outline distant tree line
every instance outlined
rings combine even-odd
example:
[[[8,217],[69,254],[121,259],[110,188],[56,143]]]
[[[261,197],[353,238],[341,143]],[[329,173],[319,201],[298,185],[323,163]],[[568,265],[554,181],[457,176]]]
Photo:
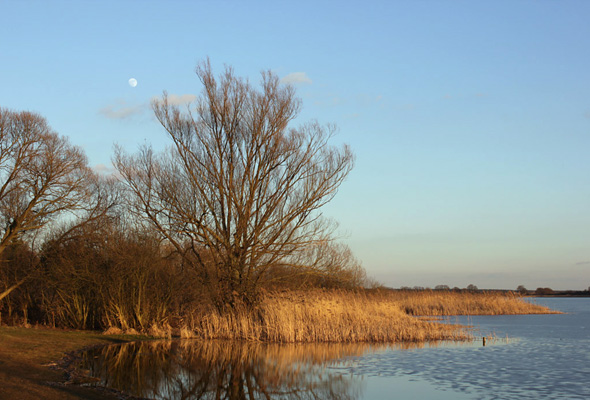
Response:
[[[408,287],[410,286],[404,286],[400,287],[400,290],[407,290],[422,291],[426,290],[426,291],[430,290],[441,291],[453,291],[458,292],[465,291],[474,292],[478,292],[479,288],[473,284],[469,284],[467,287],[463,288],[456,287],[456,286],[452,288],[448,285],[441,284],[435,286],[434,289],[428,287],[418,286]]]
[[[526,295],[549,296],[590,296],[590,287],[586,290],[554,290],[548,287],[539,287],[535,290],[530,290],[526,289],[522,284],[517,287],[517,291],[521,294]]]
[[[275,74],[264,72],[260,90],[235,75],[230,67],[216,78],[207,60],[196,69],[204,91],[192,109],[183,111],[164,99],[153,103],[154,112],[172,141],[172,148],[158,154],[147,145],[131,156],[118,148],[113,159],[120,178],[98,176],[89,166],[83,151],[51,130],[45,119],[38,114],[0,109],[0,323],[23,321],[83,329],[113,326],[146,330],[151,325],[174,325],[191,316],[193,310],[209,306],[225,313],[240,305],[255,309],[265,291],[283,288],[357,288],[369,284],[365,272],[348,247],[334,240],[335,224],[322,217],[321,207],[331,200],[352,167],[354,158],[348,146],[334,147],[328,143],[335,130],[313,122],[296,128],[291,125],[301,106],[291,86],[282,86]]]
[[[466,292],[515,292],[521,295],[554,296],[590,296],[590,287],[586,290],[576,291],[578,290],[556,290],[546,287],[540,287],[535,290],[529,290],[523,285],[519,285],[514,291],[502,289],[480,289],[475,285],[471,284],[464,288],[455,287],[451,288],[447,285],[437,285],[432,289],[428,287],[418,286],[411,287],[407,286],[403,286],[398,290],[407,291],[443,291]]]

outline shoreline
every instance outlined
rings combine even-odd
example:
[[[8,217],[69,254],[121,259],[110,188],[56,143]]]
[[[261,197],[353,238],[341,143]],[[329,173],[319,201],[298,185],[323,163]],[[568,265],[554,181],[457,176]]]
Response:
[[[205,325],[195,326],[193,339],[218,339],[259,342],[290,343],[366,343],[385,344],[422,343],[445,340],[449,341],[474,340],[467,327],[424,321],[424,318],[448,317],[454,315],[493,315],[555,313],[549,309],[530,305],[519,296],[498,296],[466,294],[442,296],[438,293],[393,295],[386,292],[365,293],[316,291],[312,292],[281,292],[270,299],[264,320],[252,320],[250,314],[245,313],[231,323],[231,318],[204,321]],[[91,348],[112,344],[154,340],[162,338],[148,335],[105,335],[97,331],[81,331],[39,326],[29,328],[0,325],[0,398],[18,398],[24,400],[42,398],[51,400],[98,399],[135,399],[130,396],[115,391],[82,385],[94,381],[77,368],[80,354]],[[238,325],[249,324],[247,330],[239,331]],[[184,339],[192,336],[180,335]]]
[[[590,298],[590,294],[571,294],[567,293],[569,294],[547,294],[539,295],[535,294],[527,295],[523,295],[523,297],[528,298],[581,298]]]
[[[74,379],[69,379],[69,371],[75,369],[76,356],[89,348],[152,339],[146,336],[128,335],[107,336],[95,331],[81,331],[42,327],[22,327],[0,326],[0,398],[12,398],[22,400],[44,399],[53,400],[66,400],[87,399],[92,400],[109,399],[133,399],[133,397],[122,397],[121,394],[110,390],[95,389],[76,383],[76,373],[72,374]]]

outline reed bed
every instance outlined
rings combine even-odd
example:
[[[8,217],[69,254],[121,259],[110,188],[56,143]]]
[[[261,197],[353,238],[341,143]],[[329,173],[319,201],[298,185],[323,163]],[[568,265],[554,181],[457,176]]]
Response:
[[[423,316],[481,315],[506,315],[529,314],[542,314],[559,313],[548,308],[524,300],[520,295],[509,292],[462,292],[425,290],[427,291],[391,291],[386,296],[392,298],[407,315]]]
[[[231,313],[221,314],[213,310],[194,317],[192,326],[183,330],[185,336],[206,339],[231,339],[288,343],[331,342],[352,343],[364,342],[383,343],[418,342],[445,340],[468,340],[472,336],[463,328],[455,325],[432,322],[419,319],[409,315],[403,311],[394,297],[367,292],[311,290],[303,292],[292,291],[271,293],[266,296],[259,308],[254,312],[238,308]]]
[[[526,301],[517,294],[498,292],[410,291],[375,290],[330,290],[314,289],[297,291],[290,290],[265,293],[260,305],[255,310],[239,306],[223,313],[211,307],[202,306],[184,315],[176,326],[153,324],[145,333],[159,337],[179,336],[185,338],[236,340],[257,342],[300,343],[328,342],[337,343],[419,343],[439,341],[459,341],[472,339],[472,335],[466,328],[428,317],[444,317],[456,315],[496,315],[556,313],[549,309]],[[110,328],[120,333],[120,329]]]

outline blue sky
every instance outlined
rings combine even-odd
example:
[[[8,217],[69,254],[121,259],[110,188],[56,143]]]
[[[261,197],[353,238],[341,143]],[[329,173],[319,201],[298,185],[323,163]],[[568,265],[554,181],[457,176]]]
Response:
[[[342,234],[370,275],[391,287],[448,285],[463,287],[471,283],[483,288],[547,287],[585,289],[590,282],[590,1],[570,1],[356,1],[22,1],[0,1],[0,107],[35,111],[45,116],[55,130],[86,150],[92,166],[109,171],[114,142],[132,151],[145,141],[161,149],[167,144],[164,132],[151,115],[149,101],[166,90],[181,102],[201,92],[193,68],[208,55],[217,72],[226,64],[256,83],[261,70],[271,70],[295,86],[304,104],[299,121],[314,119],[340,126],[335,142],[349,142],[356,154],[356,166],[333,202],[326,207],[325,214],[339,221]],[[127,84],[132,77],[138,80],[137,88]]]

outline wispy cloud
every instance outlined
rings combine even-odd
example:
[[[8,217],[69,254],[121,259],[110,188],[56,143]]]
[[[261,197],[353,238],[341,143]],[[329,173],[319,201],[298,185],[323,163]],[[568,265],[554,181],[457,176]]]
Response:
[[[287,75],[282,78],[281,77],[281,82],[287,84],[311,84],[312,80],[309,78],[305,72],[295,72]]]
[[[344,105],[347,101],[345,98],[337,96],[329,96],[331,97],[322,98],[314,101],[314,104],[318,106],[330,107]]]
[[[590,261],[580,261],[582,262],[578,262],[574,265],[590,265]]]
[[[105,164],[100,163],[93,166],[92,169],[94,172],[102,176],[109,176],[113,175],[118,172],[117,171],[114,167],[105,165]]]
[[[584,114],[584,117],[590,119],[590,111],[586,111]]]
[[[129,104],[124,100],[117,100],[115,103],[107,105],[99,110],[99,113],[107,118],[112,119],[125,119],[135,115],[138,115],[144,112],[146,106],[142,104],[134,104],[136,105]]]
[[[107,118],[121,120],[130,118],[134,116],[140,115],[149,110],[150,108],[149,102],[138,104],[132,104],[123,99],[118,99],[100,109],[99,113]],[[178,106],[188,104],[196,100],[197,96],[193,94],[184,94],[180,95],[174,94],[168,94],[168,104]],[[161,97],[155,96],[150,100],[157,102],[161,102]]]
[[[168,94],[167,96],[168,104],[171,105],[176,105],[176,106],[188,104],[196,100],[197,96],[193,94],[186,94],[180,95],[172,94]],[[155,96],[151,98],[153,102],[161,102],[163,98],[156,96]]]
[[[384,99],[382,95],[378,95],[366,93],[360,93],[356,95],[354,99],[359,106],[372,106],[381,102],[383,102]]]

